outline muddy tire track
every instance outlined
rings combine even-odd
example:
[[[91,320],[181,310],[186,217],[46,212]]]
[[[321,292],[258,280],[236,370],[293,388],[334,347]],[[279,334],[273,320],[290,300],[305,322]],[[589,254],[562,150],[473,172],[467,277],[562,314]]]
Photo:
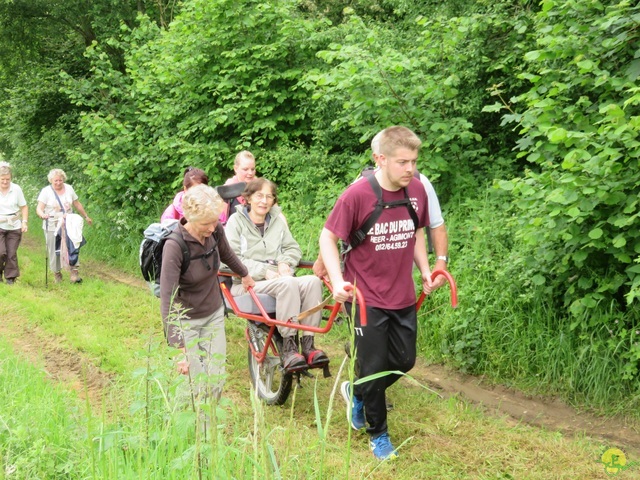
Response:
[[[93,411],[101,411],[108,388],[112,383],[114,375],[102,371],[87,358],[79,352],[63,347],[57,338],[51,336],[38,327],[22,323],[19,319],[9,317],[0,322],[0,334],[11,343],[16,354],[42,369],[48,379],[76,392],[81,399],[88,400]]]
[[[449,369],[441,365],[429,365],[419,362],[409,375],[427,384],[445,398],[456,396],[482,408],[488,414],[504,418],[513,424],[523,423],[553,431],[558,431],[570,436],[586,436],[603,441],[607,447],[617,447],[626,452],[634,452],[637,459],[640,455],[640,422],[629,417],[617,416],[606,417],[579,411],[556,398],[528,395],[501,385],[492,385],[479,377],[465,374]]]

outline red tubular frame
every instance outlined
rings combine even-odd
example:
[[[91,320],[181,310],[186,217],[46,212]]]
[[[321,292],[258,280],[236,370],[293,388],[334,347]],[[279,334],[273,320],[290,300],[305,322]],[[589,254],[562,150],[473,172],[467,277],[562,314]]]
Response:
[[[285,321],[271,318],[265,310],[253,288],[249,287],[248,292],[261,314],[253,314],[240,311],[236,303],[234,298],[225,284],[221,283],[220,286],[223,295],[231,307],[233,314],[241,318],[263,323],[269,327],[268,335],[265,344],[264,348],[260,353],[255,349],[249,337],[248,329],[245,330],[245,336],[250,346],[252,354],[260,364],[263,362],[269,348],[276,354],[272,339],[277,327],[284,327],[317,333],[326,333],[332,328],[334,321],[341,309],[342,304],[337,302],[332,305],[325,306],[324,309],[332,311],[324,327],[317,327],[306,325],[293,323],[289,320]],[[358,303],[361,307],[361,325],[366,327],[366,311],[364,299],[359,290],[353,289]],[[219,272],[219,275],[226,276],[234,276],[236,275],[224,272]],[[331,292],[330,284],[324,278],[323,281]]]
[[[252,314],[240,311],[234,299],[226,285],[221,282],[220,286],[223,295],[231,307],[233,314],[241,318],[266,324],[269,328],[263,350],[259,352],[254,348],[249,336],[248,327],[245,331],[245,337],[250,347],[252,354],[259,363],[263,362],[270,347],[273,354],[277,355],[272,339],[278,326],[317,333],[326,333],[332,328],[334,321],[343,306],[340,302],[323,308],[331,311],[329,318],[325,327],[316,327],[293,323],[289,320],[285,321],[270,318],[251,286],[248,291],[261,314]],[[435,270],[431,276],[432,282],[439,276],[444,276],[450,285],[452,309],[457,307],[457,288],[454,280],[450,273],[444,270]],[[354,292],[357,301],[360,307],[360,325],[367,326],[366,305],[363,297],[358,289],[350,287]],[[416,304],[416,309],[419,310],[427,294],[422,292]],[[218,272],[223,276],[237,276],[233,273]],[[323,280],[328,289],[332,291],[330,284],[327,280]]]
[[[449,272],[445,270],[434,270],[431,275],[431,280],[433,281],[439,276],[444,276],[447,280],[449,284],[450,288],[451,296],[451,302],[452,308],[457,308],[458,301],[457,296],[457,289],[456,284],[453,278]],[[427,294],[423,291],[420,296],[417,302],[416,306],[416,310],[419,310]]]
[[[240,311],[234,299],[226,285],[221,284],[221,289],[235,315],[241,318],[261,322],[271,326],[278,326],[319,333],[327,333],[331,328],[336,317],[340,310],[342,303],[336,303],[323,308],[332,311],[325,327],[315,327],[307,325],[291,323],[291,320],[284,321],[270,318],[268,314],[265,310],[252,287],[249,287],[248,292],[261,313],[259,314],[252,314]],[[365,305],[364,299],[359,290],[355,289],[356,300],[361,306]],[[361,321],[361,326],[366,326],[366,310]]]

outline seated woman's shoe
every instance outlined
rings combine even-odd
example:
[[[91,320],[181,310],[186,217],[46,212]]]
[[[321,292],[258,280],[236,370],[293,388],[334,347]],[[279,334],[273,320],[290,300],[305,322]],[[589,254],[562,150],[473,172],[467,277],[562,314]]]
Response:
[[[314,345],[314,336],[307,335],[302,337],[302,353],[309,367],[314,368],[321,367],[328,363],[329,363],[329,359],[325,352],[319,349],[316,349]]]
[[[291,373],[309,368],[305,359],[298,351],[298,340],[296,335],[292,336],[286,337],[283,338],[282,361],[283,366],[286,373]]]

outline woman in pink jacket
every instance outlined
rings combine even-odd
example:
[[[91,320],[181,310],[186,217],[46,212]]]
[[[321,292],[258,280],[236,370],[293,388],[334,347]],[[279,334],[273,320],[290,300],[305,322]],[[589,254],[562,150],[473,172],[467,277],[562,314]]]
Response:
[[[184,194],[188,189],[195,185],[201,184],[208,185],[208,176],[203,170],[192,167],[187,167],[184,173],[183,184],[183,190],[177,193],[172,203],[166,208],[161,217],[161,222],[167,220],[173,219],[180,220],[183,216],[182,202]]]

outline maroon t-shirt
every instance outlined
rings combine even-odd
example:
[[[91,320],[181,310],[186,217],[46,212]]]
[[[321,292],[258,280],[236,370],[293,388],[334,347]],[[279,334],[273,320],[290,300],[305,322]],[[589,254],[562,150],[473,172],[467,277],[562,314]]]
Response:
[[[418,218],[419,225],[414,225],[408,210],[405,205],[384,209],[362,243],[347,254],[344,267],[344,280],[355,284],[363,294],[367,306],[396,310],[408,307],[416,303],[416,296],[412,273],[413,265],[416,227],[420,229],[429,224],[426,192],[419,180],[413,178],[407,189],[413,206]],[[344,241],[348,241],[351,233],[362,225],[373,211],[378,200],[368,181],[364,179],[353,183],[338,199],[324,226]],[[381,189],[384,203],[405,198],[404,189],[393,192]]]

